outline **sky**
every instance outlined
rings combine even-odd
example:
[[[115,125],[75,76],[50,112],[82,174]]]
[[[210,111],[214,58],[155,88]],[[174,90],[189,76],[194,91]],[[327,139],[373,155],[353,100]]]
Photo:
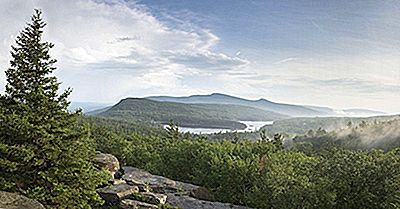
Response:
[[[159,95],[184,96],[196,94],[224,93],[250,99],[264,98],[276,102],[326,106],[336,108],[366,108],[393,113],[400,113],[400,1],[394,0],[379,1],[361,0],[269,0],[143,0],[139,1],[119,0],[0,0],[0,92],[4,91],[5,79],[4,70],[8,68],[10,48],[18,34],[29,20],[34,8],[42,9],[47,26],[44,39],[54,43],[51,55],[58,60],[56,74],[64,87],[73,87],[71,101],[117,103],[121,98]]]

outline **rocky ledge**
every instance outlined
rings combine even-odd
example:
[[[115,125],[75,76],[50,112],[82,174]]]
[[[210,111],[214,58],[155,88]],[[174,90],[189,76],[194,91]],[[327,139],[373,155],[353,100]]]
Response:
[[[117,163],[117,159],[106,154],[99,153],[95,160],[101,160],[97,165],[110,171],[114,176],[109,185],[103,188],[99,188],[97,191],[101,197],[105,200],[108,206],[118,207],[125,209],[146,209],[169,208],[194,209],[245,209],[248,207],[237,206],[230,204],[210,201],[214,198],[205,188],[195,185],[177,181],[161,176],[155,175],[140,169],[132,167],[125,167],[119,168],[119,163]]]

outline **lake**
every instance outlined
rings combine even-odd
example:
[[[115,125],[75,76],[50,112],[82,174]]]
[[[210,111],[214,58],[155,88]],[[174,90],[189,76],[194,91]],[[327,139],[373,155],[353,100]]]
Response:
[[[182,127],[178,127],[180,132],[185,132],[183,133],[189,132],[195,134],[210,134],[222,132],[222,133],[229,132],[252,132],[257,131],[262,127],[266,125],[272,125],[273,123],[273,121],[239,121],[239,122],[244,124],[247,126],[246,129],[233,130],[229,129],[211,128],[202,128]]]

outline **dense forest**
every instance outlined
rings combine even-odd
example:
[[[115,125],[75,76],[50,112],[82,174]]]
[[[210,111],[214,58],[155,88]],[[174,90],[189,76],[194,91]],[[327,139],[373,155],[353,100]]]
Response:
[[[259,140],[249,140],[232,137],[224,137],[219,140],[209,140],[207,136],[180,133],[177,127],[172,124],[165,131],[159,124],[136,120],[116,120],[117,114],[110,118],[103,118],[83,116],[80,111],[72,112],[68,111],[70,89],[59,94],[59,83],[53,75],[55,60],[51,58],[49,53],[54,44],[42,41],[43,29],[46,25],[42,20],[40,11],[36,10],[32,20],[21,33],[11,51],[12,59],[10,63],[11,67],[6,71],[7,79],[6,92],[0,96],[0,190],[17,192],[39,201],[48,208],[106,208],[96,192],[96,188],[107,182],[107,173],[95,169],[91,160],[96,150],[115,155],[122,164],[136,167],[177,180],[202,185],[211,192],[213,200],[237,204],[255,208],[356,209],[360,208],[383,209],[393,209],[400,208],[400,152],[398,132],[399,120],[371,123],[362,122],[355,124],[349,122],[348,127],[334,132],[329,132],[322,129],[309,131],[304,135],[294,139],[291,147],[284,146],[284,134],[259,132]],[[379,149],[372,149],[376,138],[380,139]],[[260,113],[253,109],[248,109],[248,117]],[[154,120],[159,120],[160,115],[148,115]],[[134,106],[133,111],[138,111],[139,106]],[[231,116],[233,110],[226,109]],[[365,145],[365,149],[360,149],[360,145]],[[168,118],[163,116],[166,123]],[[127,117],[134,118],[134,114]]]
[[[327,144],[313,151],[297,149],[284,149],[281,138],[266,138],[257,141],[247,140],[234,141],[230,139],[215,141],[210,141],[203,137],[197,136],[183,135],[172,128],[164,135],[142,135],[134,133],[126,134],[113,130],[112,124],[105,135],[94,123],[92,127],[97,144],[97,149],[108,153],[112,153],[127,165],[133,165],[171,178],[206,186],[214,195],[217,200],[234,203],[256,208],[399,208],[400,181],[400,151],[398,147],[386,152],[378,150],[356,150],[348,149],[332,144]]]

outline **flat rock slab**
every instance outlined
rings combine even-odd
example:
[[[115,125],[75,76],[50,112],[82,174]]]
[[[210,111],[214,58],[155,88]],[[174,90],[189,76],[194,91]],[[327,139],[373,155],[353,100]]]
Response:
[[[196,198],[186,196],[182,196],[174,194],[168,194],[167,197],[167,203],[174,207],[177,207],[183,209],[250,209],[250,208],[242,206],[238,206],[227,203],[213,202],[195,199]]]
[[[122,183],[124,184],[119,184],[111,185],[107,187],[101,188],[96,190],[99,195],[106,201],[112,203],[118,202],[125,197],[126,197],[134,193],[135,193],[139,192],[139,188],[137,186],[133,186],[126,184]]]
[[[17,193],[12,193],[0,191],[0,208],[3,209],[45,209],[45,208],[42,204],[35,200],[30,199],[22,195],[16,194]]]
[[[124,199],[126,200],[122,200],[120,206],[123,209],[158,209],[158,206],[134,200],[128,199]]]
[[[140,169],[132,167],[123,167],[124,173],[122,177],[128,184],[133,185],[139,186],[143,185],[147,185],[151,188],[153,192],[162,193],[174,193],[179,192],[188,194],[192,191],[199,188],[199,186],[172,180],[168,178],[161,176],[150,174],[150,173]]]

